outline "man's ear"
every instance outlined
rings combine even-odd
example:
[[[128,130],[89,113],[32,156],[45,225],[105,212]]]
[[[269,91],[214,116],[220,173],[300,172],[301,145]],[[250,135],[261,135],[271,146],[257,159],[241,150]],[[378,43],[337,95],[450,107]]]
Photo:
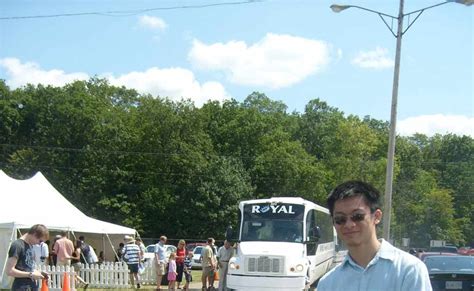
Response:
[[[380,209],[377,209],[374,213],[374,218],[375,224],[379,224],[381,221],[383,213],[382,212]]]

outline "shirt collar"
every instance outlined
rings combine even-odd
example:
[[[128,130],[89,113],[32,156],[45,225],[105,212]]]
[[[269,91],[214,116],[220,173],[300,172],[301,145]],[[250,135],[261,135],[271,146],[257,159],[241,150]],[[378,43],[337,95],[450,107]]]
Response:
[[[395,248],[388,242],[383,239],[379,239],[379,242],[382,244],[374,257],[369,264],[370,265],[374,262],[375,262],[380,258],[384,259],[391,260],[393,261],[396,257]],[[348,252],[345,257],[341,265],[344,267],[349,266],[347,265],[351,264],[355,266],[358,266],[352,259],[350,256],[349,252]]]
[[[388,242],[383,239],[378,240],[381,242],[381,246],[379,250],[376,255],[377,256],[384,259],[393,260],[391,261],[395,260],[396,256],[396,248],[394,247]]]

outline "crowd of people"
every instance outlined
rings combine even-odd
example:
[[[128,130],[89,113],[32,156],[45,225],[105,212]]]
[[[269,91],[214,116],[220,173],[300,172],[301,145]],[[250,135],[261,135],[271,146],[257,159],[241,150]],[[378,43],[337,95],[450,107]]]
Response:
[[[168,240],[166,236],[161,236],[158,242],[155,246],[154,262],[156,273],[156,278],[157,290],[162,290],[161,287],[165,275],[168,282],[167,290],[174,290],[178,289],[189,290],[192,279],[192,269],[193,251],[187,249],[185,240],[179,240],[177,247],[175,252],[168,253],[166,244]],[[216,290],[215,286],[215,279],[219,277],[219,281],[218,290],[227,290],[226,285],[227,264],[233,255],[233,248],[229,242],[225,241],[223,246],[217,251],[214,238],[209,238],[202,251],[201,257],[202,263],[202,277],[201,275],[202,290]],[[121,245],[117,251],[117,257],[128,263],[131,275],[131,280],[139,280],[139,273],[137,270],[143,257],[144,252],[135,247],[126,247],[133,242],[131,238],[125,237],[126,245]],[[131,249],[133,249],[134,259],[137,253],[140,261],[130,260],[124,256]],[[134,242],[138,246],[141,242]],[[136,288],[140,288],[139,282]]]

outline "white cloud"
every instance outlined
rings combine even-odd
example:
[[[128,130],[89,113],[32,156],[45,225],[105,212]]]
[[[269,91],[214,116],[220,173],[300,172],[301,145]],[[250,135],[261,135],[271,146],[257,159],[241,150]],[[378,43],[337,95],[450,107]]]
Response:
[[[167,97],[177,101],[183,98],[193,100],[196,106],[200,106],[208,100],[218,100],[220,101],[231,98],[221,83],[211,81],[203,83],[199,83],[192,72],[186,69],[180,68],[166,68],[162,69],[153,67],[143,72],[132,72],[116,77],[111,74],[105,74],[101,76],[108,79],[111,84],[135,89],[141,93],[148,93],[154,96]],[[5,58],[0,60],[0,68],[3,67],[8,75],[7,84],[13,88],[17,88],[27,84],[27,83],[60,86],[70,83],[76,80],[89,80],[89,74],[79,72],[68,74],[61,70],[54,69],[49,71],[42,70],[38,64],[34,63],[23,63],[19,60],[15,58]]]
[[[252,45],[248,45],[243,41],[231,41],[224,43],[205,44],[198,40],[194,40],[192,48],[188,55],[189,59],[194,66],[206,70],[216,70],[223,71],[231,82],[244,85],[269,87],[275,89],[290,86],[299,82],[310,75],[319,72],[325,68],[330,61],[331,46],[325,42],[287,35],[267,34],[264,38]]]
[[[425,115],[407,118],[398,122],[397,128],[397,132],[402,135],[407,136],[417,133],[421,133],[431,137],[435,134],[444,134],[451,133],[459,135],[466,135],[474,137],[474,118],[460,115],[450,115],[436,114],[434,115]]]
[[[362,68],[367,69],[382,69],[391,68],[394,66],[394,62],[391,58],[387,56],[388,54],[388,49],[384,48],[376,47],[376,49],[371,51],[359,52],[357,56],[352,59],[351,63]]]
[[[158,17],[144,15],[139,18],[139,24],[143,27],[149,28],[151,29],[164,30],[168,27],[167,26],[166,22],[162,19]]]
[[[56,69],[48,70],[42,70],[38,64],[31,62],[21,63],[20,59],[11,58],[0,59],[0,67],[3,67],[10,78],[7,80],[7,84],[14,89],[29,83],[34,84],[40,83],[45,85],[62,86],[67,83],[70,83],[76,80],[86,80],[90,77],[84,73],[65,73],[64,71]]]
[[[220,101],[231,98],[223,86],[217,82],[207,82],[200,84],[195,78],[193,72],[182,68],[166,68],[162,69],[153,67],[143,72],[132,72],[116,77],[109,75],[107,77],[113,85],[122,85],[128,88],[134,88],[138,91],[144,93],[148,93],[162,97],[168,97],[173,100],[178,100],[184,98],[193,100],[197,106],[200,106],[208,100],[218,100]]]

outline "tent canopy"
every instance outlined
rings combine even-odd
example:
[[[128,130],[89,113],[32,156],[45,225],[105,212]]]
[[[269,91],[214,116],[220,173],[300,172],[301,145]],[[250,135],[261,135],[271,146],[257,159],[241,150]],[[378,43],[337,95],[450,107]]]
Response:
[[[0,228],[10,228],[14,227],[18,229],[30,228],[33,224],[44,224],[51,230],[64,230],[76,232],[106,234],[135,234],[135,229],[130,228],[102,221],[88,217],[78,209],[53,187],[40,171],[30,179],[22,180],[17,180],[10,177],[0,170],[0,202]]]
[[[135,235],[136,229],[121,226],[89,217],[83,213],[71,203],[49,183],[47,179],[39,172],[30,179],[22,180],[13,179],[0,170],[0,287],[6,288],[10,280],[4,272],[9,246],[17,237],[17,231],[27,229],[36,224],[43,224],[49,228],[51,236],[63,230],[71,232],[73,240],[81,235],[85,236],[86,242],[96,249],[98,255],[101,251],[106,260],[114,260],[115,256],[114,248],[123,240],[124,235]]]

